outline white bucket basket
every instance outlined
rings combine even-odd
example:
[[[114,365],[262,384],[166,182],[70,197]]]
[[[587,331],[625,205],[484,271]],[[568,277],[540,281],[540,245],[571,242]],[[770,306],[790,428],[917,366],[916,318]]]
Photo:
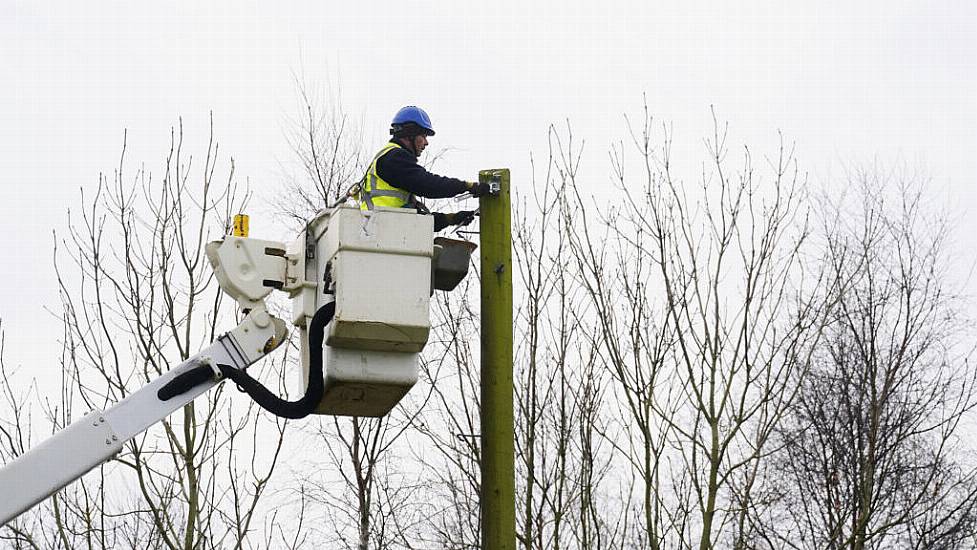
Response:
[[[324,353],[325,394],[317,412],[323,414],[365,416],[381,416],[387,413],[417,381],[419,353],[426,344],[430,330],[431,262],[433,251],[433,218],[407,209],[378,208],[368,213],[351,206],[342,206],[310,223],[310,228],[324,228],[325,232],[315,243],[315,271],[318,284],[317,307],[331,297],[326,294],[331,288],[335,291],[336,311],[333,321],[327,326]],[[303,331],[303,354],[307,358],[307,340]],[[306,366],[302,380],[306,384],[308,375]]]

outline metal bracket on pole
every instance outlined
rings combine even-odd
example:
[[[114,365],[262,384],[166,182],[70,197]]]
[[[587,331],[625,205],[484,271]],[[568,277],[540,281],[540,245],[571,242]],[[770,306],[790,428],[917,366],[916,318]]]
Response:
[[[493,174],[490,178],[488,182],[489,191],[489,195],[494,196],[498,196],[501,191],[501,176],[497,174]]]

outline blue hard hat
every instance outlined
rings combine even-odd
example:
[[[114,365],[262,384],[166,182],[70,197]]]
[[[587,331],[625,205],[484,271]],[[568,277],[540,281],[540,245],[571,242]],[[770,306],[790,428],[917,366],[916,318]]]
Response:
[[[391,133],[396,135],[405,131],[415,130],[420,129],[419,133],[431,136],[436,135],[430,118],[424,110],[415,106],[407,106],[400,109],[395,115],[391,123]],[[420,128],[412,128],[413,125]]]

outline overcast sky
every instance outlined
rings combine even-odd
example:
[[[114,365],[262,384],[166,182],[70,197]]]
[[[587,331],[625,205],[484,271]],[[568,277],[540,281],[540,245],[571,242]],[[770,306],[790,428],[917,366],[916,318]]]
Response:
[[[262,198],[275,194],[291,157],[282,132],[296,113],[294,75],[302,72],[310,83],[340,87],[344,109],[363,124],[365,149],[376,149],[385,139],[390,116],[404,103],[427,108],[438,131],[432,146],[454,148],[438,167],[447,174],[472,179],[480,168],[511,167],[515,186],[528,185],[529,152],[545,153],[548,125],[570,119],[576,136],[586,140],[584,173],[596,190],[610,185],[607,146],[624,135],[623,113],[639,113],[644,93],[653,116],[673,125],[678,150],[695,150],[711,129],[710,105],[730,124],[731,142],[773,153],[779,131],[796,144],[800,168],[816,180],[839,172],[843,163],[904,160],[932,175],[932,192],[958,216],[957,237],[962,265],[974,261],[977,226],[977,2],[969,1],[667,2],[492,1],[480,2],[415,1],[248,3],[93,2],[39,3],[0,1],[0,225],[6,269],[0,299],[8,362],[36,368],[56,364],[60,325],[40,308],[58,306],[52,267],[52,231],[64,231],[66,209],[78,206],[79,188],[94,189],[100,172],[116,167],[124,129],[128,129],[130,165],[141,161],[158,174],[166,149],[169,128],[182,115],[192,145],[203,141],[210,110],[222,151],[235,157],[239,177],[248,179]],[[253,218],[255,237],[276,233]]]

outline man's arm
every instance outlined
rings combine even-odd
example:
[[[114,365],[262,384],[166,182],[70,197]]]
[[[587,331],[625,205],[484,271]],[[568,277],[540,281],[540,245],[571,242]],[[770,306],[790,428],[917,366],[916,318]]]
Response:
[[[395,186],[420,197],[436,199],[453,197],[469,190],[465,182],[455,178],[440,176],[429,172],[417,163],[413,155],[409,151],[402,149],[394,149],[377,160],[377,173],[384,180]]]

